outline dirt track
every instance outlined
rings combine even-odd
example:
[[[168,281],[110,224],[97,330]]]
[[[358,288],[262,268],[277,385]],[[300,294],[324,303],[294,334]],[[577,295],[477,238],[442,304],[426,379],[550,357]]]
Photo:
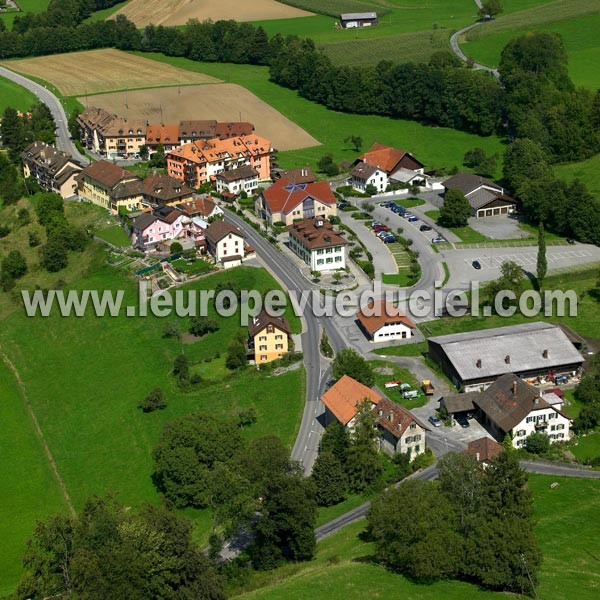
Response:
[[[122,92],[100,95],[88,98],[89,105],[99,107],[123,116],[144,118],[153,123],[161,123],[161,107],[163,123],[177,123],[181,120],[190,119],[214,119],[222,121],[248,121],[254,124],[257,133],[269,139],[275,148],[282,150],[289,150],[319,145],[318,141],[297,125],[243,87],[233,84],[216,84],[131,91],[127,92],[127,107],[125,106],[126,94]],[[79,98],[81,102],[85,104],[85,98]]]

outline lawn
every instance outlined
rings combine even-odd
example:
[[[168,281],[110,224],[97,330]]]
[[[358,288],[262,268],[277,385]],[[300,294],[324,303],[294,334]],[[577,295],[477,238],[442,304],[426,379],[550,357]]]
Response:
[[[54,513],[66,511],[66,506],[57,483],[50,468],[41,443],[37,437],[34,426],[27,411],[15,378],[4,362],[0,359],[0,422],[5,424],[0,441],[0,452],[2,456],[0,463],[0,478],[3,492],[0,496],[0,558],[0,597],[13,592],[21,575],[21,559],[25,550],[25,543],[34,529],[36,520]]]
[[[428,127],[415,122],[368,115],[356,115],[336,112],[301,97],[295,91],[281,87],[269,81],[268,69],[264,67],[228,64],[202,63],[183,58],[169,57],[155,53],[145,53],[140,55],[181,68],[214,76],[229,82],[242,85],[314,136],[323,145],[278,153],[277,158],[280,166],[286,168],[302,165],[309,165],[316,168],[317,161],[326,153],[331,152],[336,162],[355,159],[357,154],[351,146],[343,141],[351,134],[362,136],[363,148],[368,148],[375,142],[397,146],[411,152],[430,168],[451,167],[461,164],[466,151],[477,146],[484,147],[486,152],[503,154],[505,144],[495,136],[481,137],[451,129],[438,127]]]
[[[600,14],[597,3],[592,0],[558,0],[548,5],[527,11],[523,11],[516,15],[501,16],[495,22],[483,25],[468,34],[466,43],[462,44],[463,50],[477,61],[490,66],[498,66],[502,49],[512,38],[533,31],[541,31],[558,33],[562,36],[569,59],[569,72],[575,84],[593,89],[600,87],[600,74],[597,66],[600,59],[600,42],[597,31],[600,26]]]
[[[374,350],[375,353],[384,356],[421,356],[427,352],[427,342],[420,342],[418,343],[414,343],[408,344],[404,343],[400,345],[391,346]]]
[[[15,16],[30,12],[31,13],[40,13],[45,11],[49,4],[50,0],[15,0],[21,11],[13,11],[0,14],[0,20],[3,20],[9,29],[10,29],[14,20]]]
[[[176,269],[181,270],[187,275],[191,275],[204,274],[209,272],[213,268],[209,263],[204,260],[200,259],[189,261],[185,259],[181,258],[173,262],[172,264]]]
[[[487,600],[516,598],[511,594],[486,591],[468,583],[456,581],[440,581],[429,584],[420,584],[386,570],[373,561],[373,545],[362,540],[360,535],[365,526],[365,521],[359,521],[318,543],[316,559],[307,563],[291,564],[271,572],[253,574],[240,598],[267,600],[309,600],[316,597],[334,600],[350,600],[368,598],[400,598],[426,600]],[[582,600],[591,600],[597,597],[598,575],[597,558],[600,523],[597,516],[600,506],[600,481],[535,475],[529,475],[529,485],[533,494],[536,525],[535,531],[544,555],[544,560],[541,567],[538,597],[545,600],[570,600],[575,597]],[[554,490],[549,487],[554,482],[560,483]]]
[[[408,209],[420,206],[426,204],[425,200],[417,198],[408,198],[401,200],[395,200],[395,203],[399,206]]]
[[[399,380],[403,383],[408,383],[412,389],[416,389],[420,391],[420,383],[411,372],[406,369],[399,367],[395,362],[380,360],[373,360],[368,362],[375,371],[375,384],[383,394],[387,396],[392,401],[410,410],[423,406],[427,403],[428,397],[421,392],[418,398],[410,399],[403,399],[400,391],[400,387],[386,388],[384,383],[394,380]],[[377,372],[385,369],[386,373]]]
[[[570,447],[570,451],[581,461],[583,462],[588,459],[600,457],[600,431],[596,431],[584,436],[579,437],[577,441],[577,445]],[[568,412],[570,407],[567,407]]]
[[[469,226],[463,227],[449,227],[447,229],[459,237],[462,242],[467,243],[481,243],[491,241],[487,237],[475,230]],[[440,217],[440,211],[438,210],[426,211],[425,214],[437,223]]]
[[[598,154],[584,161],[559,165],[555,167],[556,174],[561,178],[571,181],[575,179],[579,179],[585,183],[589,190],[600,200],[600,179],[597,175],[600,171],[600,154]]]
[[[409,287],[415,284],[415,280],[412,276],[411,272],[405,270],[395,274],[382,274],[382,282],[387,285],[394,285],[400,287]]]
[[[0,112],[3,112],[7,107],[11,107],[23,112],[27,111],[38,101],[35,95],[24,88],[3,77],[0,77]]]
[[[94,232],[95,237],[99,238],[115,246],[122,247],[126,247],[131,246],[131,241],[121,226],[116,225],[111,227]]]

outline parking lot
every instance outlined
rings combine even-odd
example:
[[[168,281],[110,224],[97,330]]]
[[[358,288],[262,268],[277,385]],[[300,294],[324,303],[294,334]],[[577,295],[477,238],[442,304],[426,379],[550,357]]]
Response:
[[[482,269],[488,269],[499,268],[503,262],[510,261],[514,262],[524,268],[531,267],[535,268],[537,261],[537,253],[527,252],[517,252],[510,254],[504,254],[497,256],[483,256],[479,259]],[[592,257],[592,252],[586,249],[568,250],[553,250],[551,249],[547,251],[547,259],[549,264],[556,264],[562,262],[576,262],[576,259],[586,259]]]

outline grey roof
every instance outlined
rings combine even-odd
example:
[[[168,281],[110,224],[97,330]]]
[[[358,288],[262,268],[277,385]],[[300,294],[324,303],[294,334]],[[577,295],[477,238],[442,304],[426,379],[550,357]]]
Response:
[[[150,212],[144,213],[136,217],[133,222],[133,227],[139,231],[143,231],[156,220],[156,216]]]
[[[232,182],[245,179],[249,179],[253,178],[258,177],[258,173],[255,169],[250,166],[244,165],[246,166],[238,167],[238,168],[222,172],[217,175],[217,179],[223,180],[227,182]]]
[[[560,366],[583,363],[584,359],[561,329],[554,325],[543,322],[534,322],[524,324],[428,338],[430,342],[441,345],[448,358],[463,381],[497,376],[515,371],[524,372],[539,369],[552,369]],[[547,359],[543,356],[547,350]]]
[[[351,176],[366,180],[379,170],[383,170],[376,166],[363,162],[359,162],[351,172]]]
[[[459,412],[473,411],[475,407],[473,403],[474,398],[478,396],[478,392],[468,392],[470,393],[465,393],[446,396],[443,397],[443,403],[447,410],[451,414]]]
[[[401,167],[393,173],[391,179],[399,182],[406,183],[411,181],[415,178],[425,179],[425,177],[419,173],[407,168]]]
[[[475,211],[498,199],[502,200],[507,204],[513,204],[516,202],[508,197],[485,188],[481,188],[468,195],[467,198],[468,202]]]
[[[465,196],[472,193],[483,186],[491,188],[498,191],[499,193],[503,193],[503,188],[500,186],[480,176],[469,173],[459,173],[446,180],[443,184],[446,189],[459,189]]]
[[[341,20],[360,20],[373,19],[377,19],[377,12],[366,12],[364,13],[344,13],[340,15]]]

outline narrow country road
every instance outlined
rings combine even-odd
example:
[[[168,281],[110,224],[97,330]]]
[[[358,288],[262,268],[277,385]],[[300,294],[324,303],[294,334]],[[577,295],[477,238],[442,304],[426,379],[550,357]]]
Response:
[[[4,67],[0,67],[0,76],[10,80],[27,89],[37,96],[40,101],[46,105],[51,112],[56,125],[56,147],[63,152],[70,153],[74,159],[78,161],[84,165],[88,165],[90,161],[85,155],[81,154],[71,139],[68,128],[68,119],[64,109],[60,101],[53,93],[43,86],[28,79]]]

